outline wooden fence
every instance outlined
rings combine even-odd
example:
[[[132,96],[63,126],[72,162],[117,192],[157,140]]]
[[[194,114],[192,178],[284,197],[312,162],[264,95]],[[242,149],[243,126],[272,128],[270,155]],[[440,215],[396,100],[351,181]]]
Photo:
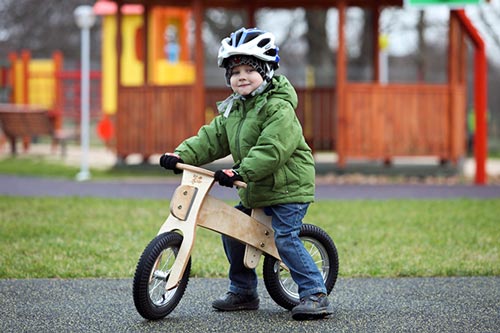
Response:
[[[387,160],[397,156],[435,156],[443,160],[451,160],[455,161],[464,154],[465,144],[465,86],[452,92],[448,85],[425,85],[421,84],[395,85],[350,84],[346,85],[345,111],[340,117],[341,121],[340,134],[344,144],[339,149],[344,158],[364,158],[383,159]]]
[[[301,88],[296,89],[298,95],[299,103],[296,111],[299,119],[303,127],[304,134],[309,145],[315,150],[329,151],[334,149],[335,145],[336,112],[335,97],[335,88],[312,88],[311,89]],[[208,88],[206,91],[206,108],[207,112],[206,121],[212,120],[216,113],[216,102],[223,100],[230,94],[229,88]]]
[[[145,86],[143,87],[120,87],[120,96],[116,118],[116,126],[117,130],[116,143],[117,157],[124,158],[133,153],[141,154],[146,158],[153,154],[170,151],[178,145],[183,139],[196,133],[199,127],[204,123],[204,119],[197,119],[193,110],[194,91],[190,86],[171,86],[167,87],[153,86]]]
[[[302,124],[307,141],[315,151],[338,151],[340,159],[363,158],[388,160],[400,156],[435,156],[440,159],[456,161],[465,152],[465,87],[460,86],[454,90],[447,85],[401,84],[397,85],[357,84],[347,84],[343,113],[338,114],[336,108],[336,94],[334,88],[298,89],[299,103],[297,114]],[[229,93],[228,88],[207,88],[205,101],[206,109],[205,119],[201,119],[193,109],[194,92],[191,86],[171,86],[167,87],[150,86],[146,87],[121,87],[119,105],[116,119],[117,135],[117,153],[119,157],[125,157],[130,154],[139,153],[146,157],[155,154],[173,150],[182,140],[196,133],[200,126],[211,120],[215,114],[215,103],[227,97]]]

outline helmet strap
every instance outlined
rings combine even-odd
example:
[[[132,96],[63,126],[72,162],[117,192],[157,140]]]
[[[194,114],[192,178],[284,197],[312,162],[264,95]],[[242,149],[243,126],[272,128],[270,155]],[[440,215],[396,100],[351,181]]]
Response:
[[[252,97],[260,94],[265,91],[268,86],[270,82],[270,79],[266,78],[258,88],[257,88],[248,95]]]
[[[266,68],[266,75],[261,85],[251,93],[250,92],[250,96],[255,96],[260,94],[265,91],[271,81],[273,76],[274,76],[274,71],[271,66],[267,63],[265,64]]]

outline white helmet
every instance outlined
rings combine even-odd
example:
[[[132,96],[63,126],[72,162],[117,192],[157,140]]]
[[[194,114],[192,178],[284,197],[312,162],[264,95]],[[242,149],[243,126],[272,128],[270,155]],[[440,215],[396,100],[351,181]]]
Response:
[[[246,55],[255,57],[271,65],[272,69],[277,69],[279,66],[279,61],[280,59],[278,53],[279,49],[275,43],[275,36],[271,33],[255,28],[248,29],[242,28],[233,33],[228,37],[224,38],[221,42],[221,46],[218,53],[218,66],[224,68],[228,58],[235,55]]]

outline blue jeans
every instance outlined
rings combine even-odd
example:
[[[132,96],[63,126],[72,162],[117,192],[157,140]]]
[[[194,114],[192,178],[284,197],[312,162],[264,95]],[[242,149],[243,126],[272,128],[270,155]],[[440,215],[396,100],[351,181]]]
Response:
[[[284,263],[290,270],[291,275],[296,284],[297,284],[300,298],[313,294],[320,293],[326,293],[326,289],[324,283],[323,278],[316,265],[309,254],[304,247],[299,237],[300,230],[302,225],[302,220],[307,211],[309,204],[283,204],[266,207],[264,211],[268,216],[272,216],[272,226],[275,233],[275,243],[281,258]],[[240,294],[257,296],[257,275],[254,269],[249,269],[244,266],[243,259],[245,251],[245,245],[223,234],[222,238],[225,252],[230,264],[229,276],[230,282],[229,291]],[[251,210],[245,208],[240,204],[234,207],[249,215]]]

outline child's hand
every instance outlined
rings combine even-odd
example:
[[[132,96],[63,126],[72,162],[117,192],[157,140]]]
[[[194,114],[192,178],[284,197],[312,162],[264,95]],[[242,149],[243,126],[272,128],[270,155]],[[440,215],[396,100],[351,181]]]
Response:
[[[173,170],[175,174],[179,174],[182,173],[182,170],[176,168],[176,164],[179,163],[183,163],[183,161],[180,157],[179,155],[172,153],[164,153],[160,158],[159,164],[163,167],[168,170]]]
[[[217,170],[214,175],[214,179],[219,182],[220,185],[229,187],[233,187],[235,181],[243,181],[243,178],[233,169],[223,169],[221,170]]]

